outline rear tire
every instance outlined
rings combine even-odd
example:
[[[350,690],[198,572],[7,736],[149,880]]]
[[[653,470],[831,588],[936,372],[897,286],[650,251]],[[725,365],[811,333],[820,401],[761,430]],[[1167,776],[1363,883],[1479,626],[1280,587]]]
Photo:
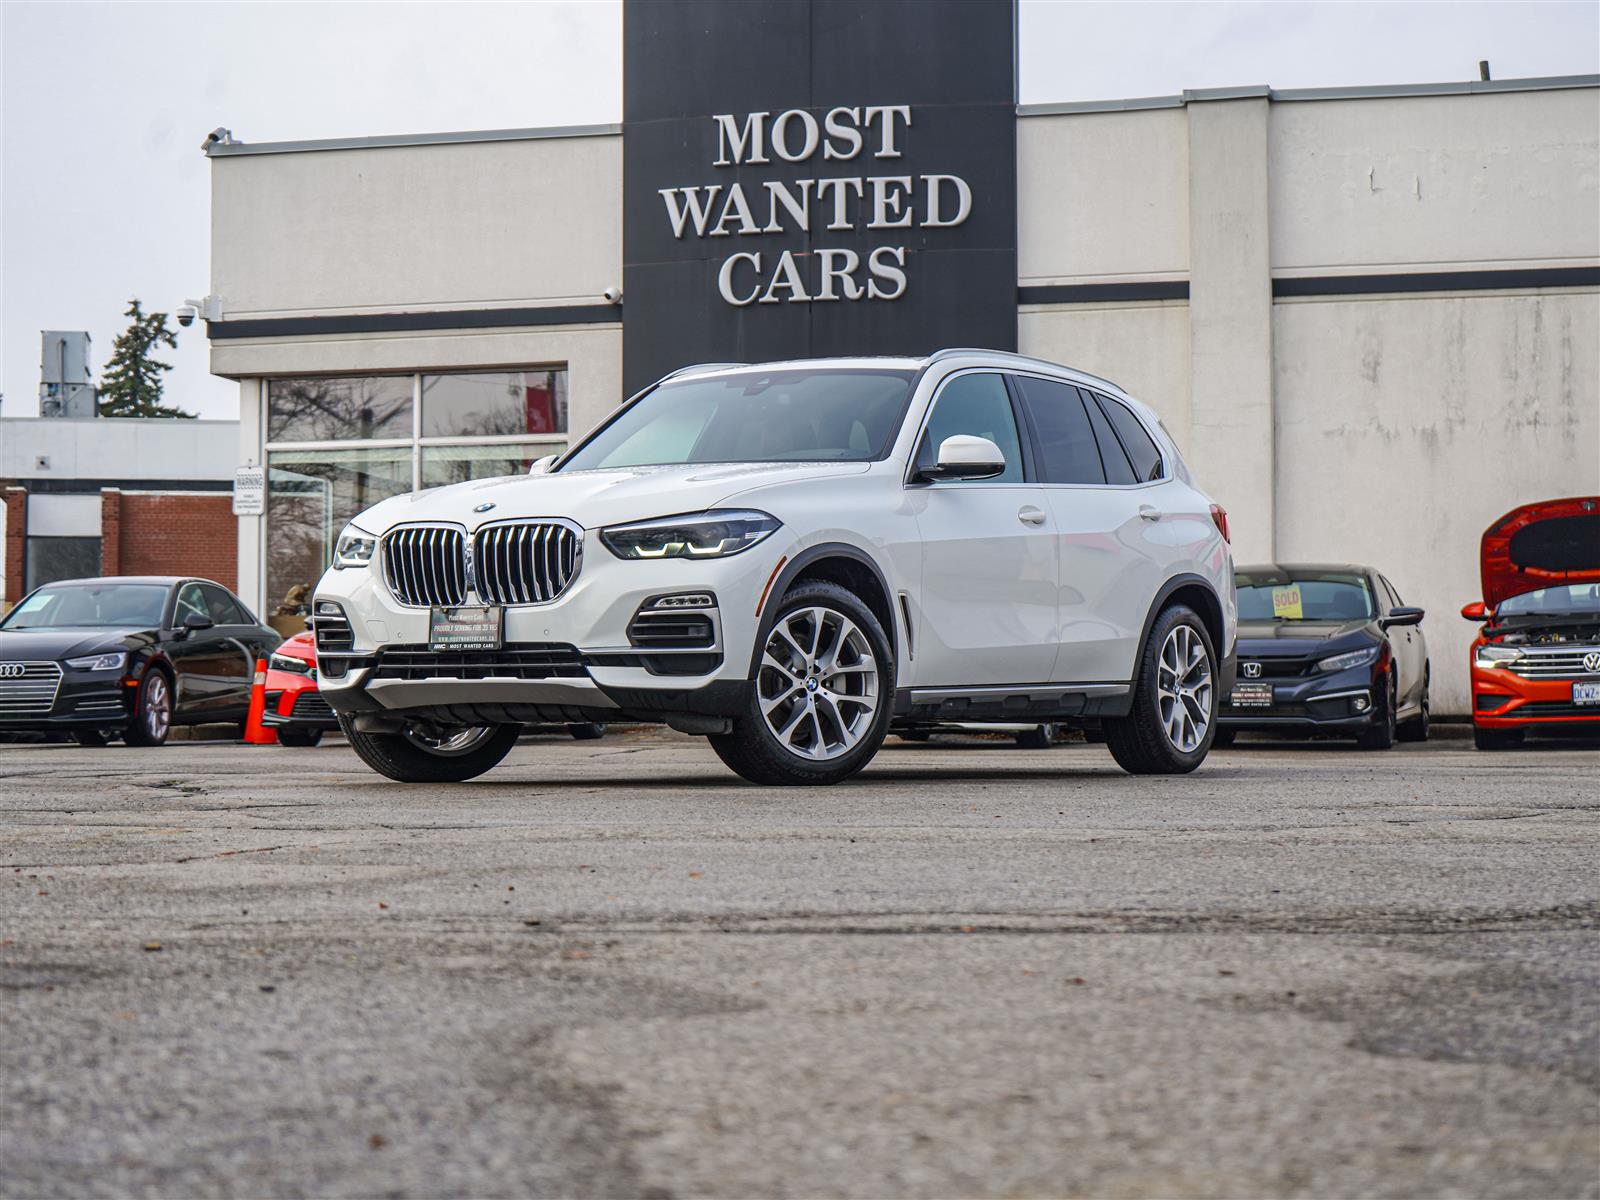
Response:
[[[308,748],[317,746],[323,738],[324,731],[316,728],[302,729],[291,727],[279,727],[276,732],[280,745],[299,748]]]
[[[1419,715],[1400,724],[1397,728],[1397,736],[1399,741],[1410,743],[1427,742],[1431,727],[1430,700],[1430,676],[1425,676],[1420,702],[1421,706]]]
[[[1508,749],[1521,744],[1525,736],[1523,730],[1493,730],[1474,725],[1474,742],[1476,749],[1484,751],[1495,751]]]
[[[1049,749],[1057,743],[1060,727],[1052,723],[1045,723],[1015,734],[1015,742],[1019,748],[1036,750]]]
[[[812,785],[837,783],[860,771],[876,754],[888,732],[894,699],[895,661],[880,621],[865,603],[840,585],[819,580],[801,583],[785,595],[758,651],[756,675],[742,714],[735,719],[732,733],[710,735],[711,747],[727,766],[750,782],[765,785]]]
[[[156,668],[149,668],[145,672],[136,691],[133,717],[124,734],[125,741],[129,746],[154,747],[164,744],[170,731],[173,707],[173,695],[171,682],[165,672]]]
[[[462,782],[487,772],[503,760],[514,746],[520,733],[520,725],[487,726],[457,731],[456,738],[473,738],[457,748],[445,750],[436,743],[432,748],[424,735],[410,731],[399,733],[369,733],[356,730],[350,722],[341,717],[343,730],[352,748],[365,763],[380,774],[402,783],[449,783]]]
[[[113,735],[105,730],[90,729],[88,730],[76,730],[73,734],[74,738],[81,747],[103,747],[109,744],[113,739]]]
[[[604,737],[607,729],[607,724],[603,722],[590,722],[588,723],[571,723],[566,726],[567,731],[574,740],[583,741],[598,740]]]
[[[1108,748],[1119,765],[1132,775],[1181,774],[1195,770],[1205,759],[1217,727],[1216,659],[1210,636],[1197,612],[1179,603],[1159,613],[1140,656],[1130,712],[1126,717],[1104,718],[1102,724]]]

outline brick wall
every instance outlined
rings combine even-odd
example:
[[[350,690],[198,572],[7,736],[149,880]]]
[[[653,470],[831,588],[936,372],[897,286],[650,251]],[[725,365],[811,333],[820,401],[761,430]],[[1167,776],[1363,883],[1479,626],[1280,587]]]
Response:
[[[5,594],[0,609],[5,609],[19,601],[22,597],[26,546],[27,493],[22,487],[5,487],[4,500],[7,512],[5,527]]]
[[[141,494],[102,490],[102,569],[104,574],[139,575],[193,575],[214,580],[233,590],[237,585],[237,518],[233,516],[231,494]]]

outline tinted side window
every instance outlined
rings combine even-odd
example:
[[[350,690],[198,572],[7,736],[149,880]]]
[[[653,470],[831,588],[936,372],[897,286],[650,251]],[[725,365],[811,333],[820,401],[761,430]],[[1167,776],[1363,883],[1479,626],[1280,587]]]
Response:
[[[1077,389],[1070,385],[1032,377],[1015,377],[1026,409],[1037,435],[1037,457],[1040,477],[1044,482],[1068,484],[1104,484],[1105,477],[1093,430]]]
[[[208,613],[217,625],[235,625],[251,623],[230,595],[221,587],[203,584],[201,589],[204,594]]]
[[[1097,396],[1099,402],[1114,427],[1131,462],[1136,476],[1141,481],[1151,481],[1160,478],[1162,464],[1159,450],[1136,416],[1123,405],[1109,398]]]
[[[982,437],[992,441],[1003,453],[1007,467],[1003,473],[978,482],[1021,482],[1023,478],[1020,442],[1009,394],[999,374],[973,373],[960,376],[948,382],[936,398],[917,458],[918,468],[930,467],[936,463],[939,446],[948,438],[959,435]]]
[[[186,618],[192,614],[210,617],[210,611],[200,585],[191,583],[185,585],[179,590],[174,610],[173,623],[174,628],[182,627]]]
[[[1107,418],[1091,393],[1082,391],[1084,403],[1094,429],[1104,467],[1106,482],[1116,485],[1132,484],[1138,481],[1133,468]]]

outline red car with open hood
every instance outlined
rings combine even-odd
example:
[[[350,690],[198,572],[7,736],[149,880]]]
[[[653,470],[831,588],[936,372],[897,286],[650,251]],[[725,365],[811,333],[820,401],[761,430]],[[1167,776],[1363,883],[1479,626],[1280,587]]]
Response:
[[[1480,555],[1483,599],[1463,607],[1462,616],[1485,624],[1472,649],[1473,714],[1475,741],[1479,749],[1500,749],[1521,741],[1528,728],[1581,728],[1600,733],[1600,496],[1545,501],[1516,508],[1491,525],[1482,538]]]

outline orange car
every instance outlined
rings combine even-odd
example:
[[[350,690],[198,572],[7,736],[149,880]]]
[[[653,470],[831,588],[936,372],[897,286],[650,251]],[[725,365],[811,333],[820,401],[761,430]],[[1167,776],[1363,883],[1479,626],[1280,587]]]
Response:
[[[1480,553],[1483,599],[1463,607],[1462,616],[1485,624],[1472,647],[1474,741],[1479,749],[1500,749],[1520,742],[1529,728],[1580,728],[1600,733],[1600,497],[1580,497],[1528,504],[1505,515],[1483,534]]]

